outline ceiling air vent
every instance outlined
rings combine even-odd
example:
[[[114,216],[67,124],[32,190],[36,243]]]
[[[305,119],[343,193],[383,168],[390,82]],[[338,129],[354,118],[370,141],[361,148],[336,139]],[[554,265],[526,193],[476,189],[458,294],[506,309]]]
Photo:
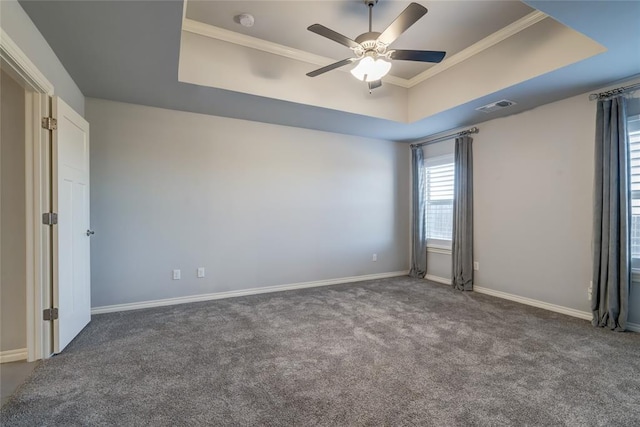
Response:
[[[504,99],[499,101],[477,108],[475,110],[480,111],[486,113],[490,113],[516,104],[515,102],[508,100]]]

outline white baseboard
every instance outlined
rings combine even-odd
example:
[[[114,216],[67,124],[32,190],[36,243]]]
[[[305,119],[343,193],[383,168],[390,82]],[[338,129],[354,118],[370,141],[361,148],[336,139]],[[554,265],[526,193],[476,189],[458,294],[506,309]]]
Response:
[[[91,313],[98,314],[141,309],[195,302],[207,301],[228,298],[292,290],[333,285],[402,276],[409,275],[409,270],[403,271],[373,274],[308,282],[271,286],[241,290],[189,296],[148,301],[132,303],[119,304],[92,308]]]
[[[592,317],[592,313],[545,302],[504,292],[490,289],[478,286],[474,286],[474,292],[475,292],[513,301],[527,305],[536,307],[563,314],[586,320],[591,321]],[[424,279],[434,282],[447,285],[451,285],[451,279],[432,275],[426,275]],[[627,331],[640,332],[640,324],[631,323],[627,323]]]
[[[18,361],[22,360],[26,360],[28,356],[27,348],[22,348],[20,349],[8,350],[0,352],[0,363],[5,363]]]
[[[590,321],[592,320],[592,314],[593,313],[574,309],[549,303],[529,298],[519,296],[478,286],[474,286],[474,291],[480,293],[489,295],[540,308],[578,318]],[[636,332],[640,332],[640,324],[631,323],[627,323],[626,330]]]
[[[447,285],[451,285],[451,279],[445,278],[439,276],[431,275],[427,274],[425,277],[426,280],[432,281],[438,283]]]
[[[508,293],[477,286],[474,286],[473,290],[478,293],[485,294],[501,298],[536,307],[563,314],[586,320],[592,320],[592,313],[562,306],[541,301]]]

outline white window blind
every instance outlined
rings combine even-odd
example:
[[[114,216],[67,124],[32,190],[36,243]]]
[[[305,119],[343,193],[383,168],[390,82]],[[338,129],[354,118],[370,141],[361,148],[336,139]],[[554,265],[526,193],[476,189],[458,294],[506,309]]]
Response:
[[[632,267],[640,270],[640,115],[629,117],[628,124],[629,148],[629,155],[631,179],[631,199],[632,211],[631,234],[631,247]]]
[[[449,155],[425,160],[426,190],[426,231],[428,244],[436,246],[441,245],[449,246],[452,239],[453,209],[454,175],[454,169],[453,156]]]

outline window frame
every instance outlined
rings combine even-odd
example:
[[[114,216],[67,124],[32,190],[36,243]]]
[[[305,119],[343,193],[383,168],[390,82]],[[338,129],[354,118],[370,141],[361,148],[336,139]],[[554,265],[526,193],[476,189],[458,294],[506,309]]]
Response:
[[[628,139],[629,173],[632,181],[631,171],[633,167],[631,164],[631,139],[632,135],[640,135],[640,114],[627,116],[627,121],[628,131],[627,135]],[[630,181],[629,186],[630,206],[631,212],[631,221],[629,235],[629,245],[631,249],[633,225],[633,200],[640,200],[640,190],[633,191],[631,188],[632,184]],[[632,274],[640,275],[640,257],[634,258],[631,250],[630,249],[630,257]],[[632,131],[632,127],[637,127],[637,130]],[[637,122],[632,126],[632,122]],[[635,193],[637,197],[633,197]]]
[[[441,155],[425,158],[423,164],[425,171],[425,179],[426,181],[427,168],[452,164],[455,172],[455,167],[454,154],[449,152],[449,154]],[[427,249],[451,251],[452,247],[452,235],[450,239],[439,239],[427,238]],[[426,200],[427,185],[425,182],[425,211],[428,205],[428,200]],[[455,176],[453,180],[455,186]],[[452,198],[452,205],[453,203],[453,196]]]

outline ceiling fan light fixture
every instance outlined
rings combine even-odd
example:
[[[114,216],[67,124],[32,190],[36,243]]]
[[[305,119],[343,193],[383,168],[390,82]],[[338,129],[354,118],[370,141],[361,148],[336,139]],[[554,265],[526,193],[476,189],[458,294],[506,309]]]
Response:
[[[387,50],[392,43],[428,12],[424,6],[414,2],[408,5],[394,21],[382,32],[372,31],[372,9],[378,0],[363,0],[369,10],[369,31],[358,36],[354,40],[320,24],[310,25],[307,29],[312,32],[351,49],[355,57],[347,58],[307,73],[308,77],[316,77],[327,72],[358,61],[358,63],[351,71],[352,75],[358,80],[369,83],[369,91],[380,86],[382,78],[389,73],[393,61],[398,60],[435,63],[441,62],[447,53],[443,51],[406,50]]]
[[[371,82],[379,80],[387,74],[391,68],[391,62],[385,60],[381,58],[375,59],[370,56],[366,56],[359,61],[358,65],[351,70],[351,74],[360,81]]]

